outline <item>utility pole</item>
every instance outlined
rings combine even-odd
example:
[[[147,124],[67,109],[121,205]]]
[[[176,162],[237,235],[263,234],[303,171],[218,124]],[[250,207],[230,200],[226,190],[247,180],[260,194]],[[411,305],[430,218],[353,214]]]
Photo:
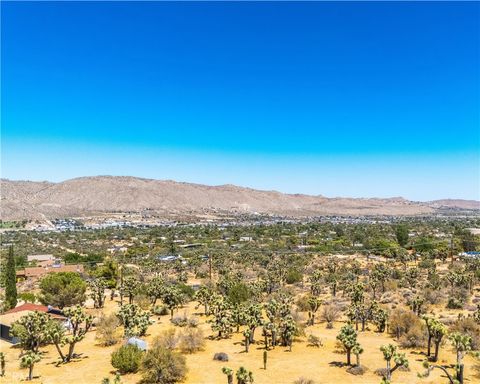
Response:
[[[209,263],[209,277],[211,283],[212,281],[212,255],[210,255],[212,254],[208,255]]]
[[[451,262],[453,265],[454,260],[453,249],[453,234],[450,240],[450,252]]]

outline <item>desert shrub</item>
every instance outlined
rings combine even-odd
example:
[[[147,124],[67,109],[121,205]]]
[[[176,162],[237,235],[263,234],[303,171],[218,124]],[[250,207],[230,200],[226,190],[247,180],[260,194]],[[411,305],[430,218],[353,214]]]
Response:
[[[141,371],[143,375],[142,379],[142,383],[149,384],[174,384],[183,381],[185,378],[187,370],[185,357],[178,353],[166,348],[160,346],[156,346],[147,352],[142,360]]]
[[[387,377],[388,370],[385,368],[379,368],[375,370],[374,373],[379,376],[383,377]]]
[[[172,350],[176,348],[178,344],[179,338],[174,328],[170,328],[170,329],[165,330],[158,335],[153,341],[153,348],[164,348]]]
[[[333,326],[334,321],[338,320],[341,315],[341,311],[339,306],[335,303],[331,303],[326,305],[321,308],[320,317],[321,319],[327,323],[327,328],[331,329]]]
[[[229,360],[228,354],[223,352],[218,352],[220,353],[215,353],[213,359],[217,361],[228,362]]]
[[[435,268],[435,259],[425,258],[418,263],[418,267],[427,270],[431,268]]]
[[[191,286],[181,283],[179,284],[176,285],[176,286],[180,291],[184,297],[188,301],[192,300],[194,296],[195,292],[193,288]]]
[[[464,304],[465,303],[461,300],[455,297],[450,297],[447,302],[446,308],[451,309],[462,309]]]
[[[111,314],[107,316],[103,313],[102,313],[97,323],[96,330],[96,338],[101,346],[110,346],[116,344],[120,339],[120,330],[118,327],[120,324],[120,322],[115,314]]]
[[[307,312],[310,308],[309,302],[308,301],[310,297],[309,295],[306,295],[299,297],[296,302],[296,305],[299,310],[303,312]]]
[[[188,321],[188,317],[185,312],[182,314],[178,314],[174,316],[171,320],[172,323],[176,326],[183,327],[187,325]]]
[[[157,305],[152,309],[152,313],[157,316],[164,316],[169,314],[169,312],[168,308],[164,305]]]
[[[198,326],[199,322],[199,319],[197,317],[193,316],[191,317],[189,317],[187,321],[187,326],[190,327],[194,328]]]
[[[37,299],[35,294],[30,292],[23,292],[18,295],[18,298],[28,303],[35,303]]]
[[[252,293],[250,289],[245,283],[241,282],[236,282],[236,283],[229,287],[228,287],[226,295],[227,295],[229,301],[234,304],[239,304],[246,301],[250,299],[252,295]]]
[[[203,349],[205,345],[205,341],[203,332],[201,329],[188,327],[180,335],[179,340],[179,344],[180,350],[184,353],[193,353],[199,351]]]
[[[404,310],[399,308],[394,310],[391,314],[390,317],[389,333],[396,336],[398,339],[405,334],[409,333],[409,330],[415,327],[420,327],[421,329],[422,324],[420,320],[413,312]]]
[[[398,284],[398,282],[394,281],[396,282],[392,281],[395,280],[400,280],[403,276],[403,275],[402,271],[396,268],[393,268],[391,271],[390,276],[392,280],[391,279],[389,282]],[[398,287],[398,285],[392,284],[388,284],[388,281],[385,285],[386,289],[397,289]]]
[[[473,318],[469,317],[470,318],[460,318],[451,326],[450,331],[453,332],[458,332],[467,335],[471,337],[471,348],[474,350],[480,350],[480,325],[476,323]]]
[[[462,309],[467,300],[469,296],[468,290],[460,288],[458,288],[453,291],[448,300],[447,305],[446,307],[450,309]]]
[[[367,370],[364,366],[360,365],[354,365],[356,366],[349,367],[346,371],[351,374],[354,375],[363,375],[366,371]]]
[[[423,323],[414,323],[416,324],[409,328],[405,334],[401,336],[399,342],[401,347],[406,348],[417,348],[426,346],[427,337],[425,328]]]
[[[111,358],[111,362],[112,366],[118,370],[122,374],[130,373],[134,373],[138,371],[143,355],[143,351],[134,345],[124,345],[112,353]]]
[[[304,377],[300,377],[300,378],[294,381],[294,384],[315,384],[314,380],[305,378]]]
[[[319,347],[323,346],[322,340],[319,337],[312,334],[310,334],[307,339],[309,347],[310,346]]]
[[[430,288],[426,288],[423,292],[423,296],[424,296],[426,302],[433,305],[438,304],[444,299],[444,294],[439,290],[435,290]]]
[[[143,294],[139,294],[135,296],[135,301],[138,306],[143,310],[146,310],[150,308],[151,302],[149,298],[145,295]]]
[[[291,313],[292,318],[296,325],[296,329],[294,335],[294,336],[298,337],[302,337],[306,335],[305,334],[306,323],[304,314],[303,314],[297,310],[296,310]]]
[[[303,274],[298,270],[294,268],[292,268],[287,271],[287,276],[286,274],[285,280],[287,284],[293,284],[297,283],[302,282],[303,278]]]

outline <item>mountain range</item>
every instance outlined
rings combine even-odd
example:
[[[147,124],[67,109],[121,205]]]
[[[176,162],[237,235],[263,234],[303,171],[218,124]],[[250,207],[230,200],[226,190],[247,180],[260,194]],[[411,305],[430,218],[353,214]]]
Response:
[[[231,185],[212,186],[164,180],[156,180],[132,177],[106,176],[76,178],[57,183],[49,182],[19,181],[1,179],[1,199],[0,216],[2,220],[47,219],[87,216],[112,212],[141,212],[148,211],[159,216],[166,215],[193,215],[208,213],[226,213],[230,214],[255,213],[297,217],[329,215],[423,215],[434,214],[441,211],[470,210],[480,210],[480,202],[471,200],[446,199],[427,202],[410,201],[400,197],[388,198],[331,198],[301,194],[286,194],[275,191],[265,191]]]

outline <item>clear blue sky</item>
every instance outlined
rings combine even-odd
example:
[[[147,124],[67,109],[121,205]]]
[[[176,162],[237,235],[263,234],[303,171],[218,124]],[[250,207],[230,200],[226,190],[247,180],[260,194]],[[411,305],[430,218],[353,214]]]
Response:
[[[74,177],[99,174],[128,175],[212,184],[230,183],[257,188],[333,196],[402,196],[420,201],[446,197],[480,199],[480,148],[479,3],[375,3],[130,3],[68,2],[48,3],[2,2],[2,117],[2,178],[58,181]]]

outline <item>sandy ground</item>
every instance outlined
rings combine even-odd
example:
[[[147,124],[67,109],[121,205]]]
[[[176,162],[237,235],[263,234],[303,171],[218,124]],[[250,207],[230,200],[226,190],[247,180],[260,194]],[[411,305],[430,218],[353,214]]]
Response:
[[[355,376],[346,372],[346,368],[340,365],[346,361],[345,355],[335,352],[335,338],[342,323],[335,323],[334,329],[327,330],[324,323],[307,328],[307,334],[312,333],[323,339],[323,347],[318,348],[307,346],[305,339],[294,343],[292,353],[282,346],[268,352],[267,370],[263,370],[263,345],[252,345],[248,354],[244,352],[241,334],[234,334],[232,338],[224,340],[207,340],[205,350],[186,356],[188,369],[186,383],[199,384],[226,383],[226,376],[220,371],[224,365],[235,369],[243,365],[254,373],[255,383],[276,384],[291,384],[301,376],[312,379],[317,383],[380,383],[380,377],[374,374],[375,369],[384,367],[383,356],[379,349],[380,345],[395,342],[387,335],[368,331],[359,333],[359,340],[365,351],[361,358],[361,363],[369,369],[363,376]],[[110,363],[110,353],[120,346],[102,347],[95,344],[95,331],[91,331],[76,348],[79,358],[68,364],[57,366],[58,354],[53,346],[46,346],[43,360],[35,366],[34,373],[36,377],[32,383],[59,384],[68,383],[83,384],[100,383],[103,378],[109,376],[113,378],[114,371]],[[410,363],[410,372],[395,371],[393,375],[392,383],[448,383],[446,377],[442,376],[440,370],[434,370],[429,378],[419,379],[416,373],[423,372],[422,363],[424,356],[421,352],[408,351],[407,356]],[[18,357],[20,350],[1,340],[0,348],[6,355],[6,376],[0,379],[0,383],[16,383],[24,381],[28,371],[19,369]],[[149,335],[145,338],[150,341],[163,330],[172,327],[168,316],[161,316],[149,329]],[[454,356],[449,345],[445,345],[441,350],[440,359],[442,363],[454,363]],[[471,357],[465,359],[467,383],[480,382],[480,378],[473,376]],[[226,352],[231,360],[227,363],[213,361],[213,355],[217,352]],[[140,374],[130,374],[122,377],[122,383],[137,383],[141,378]],[[200,326],[205,332],[205,336],[212,335],[204,316],[200,318]],[[118,306],[116,302],[106,301],[105,312],[115,311]],[[179,310],[192,314],[196,312],[193,302],[187,308]],[[260,333],[257,329],[256,338],[261,339]]]

